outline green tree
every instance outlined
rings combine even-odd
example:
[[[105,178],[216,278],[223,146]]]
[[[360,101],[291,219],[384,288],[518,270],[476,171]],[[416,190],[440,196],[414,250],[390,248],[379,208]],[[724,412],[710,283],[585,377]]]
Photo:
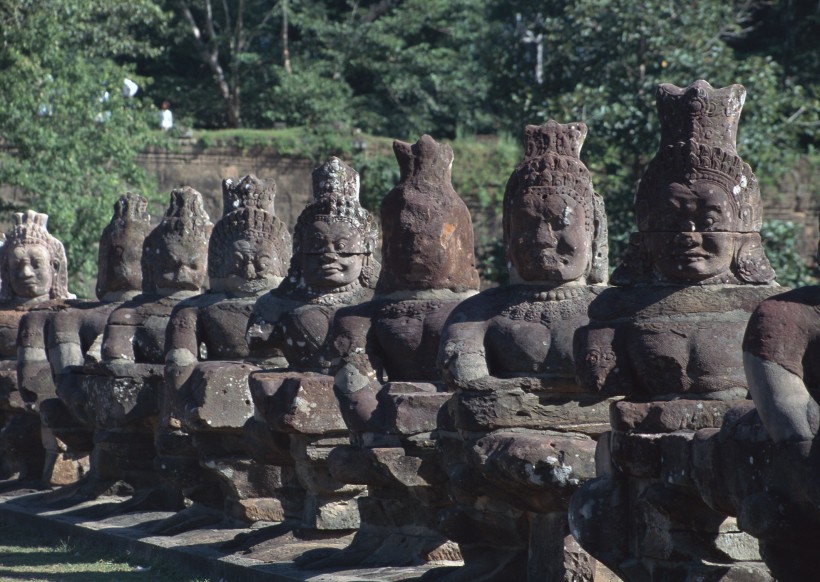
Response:
[[[590,127],[583,155],[593,175],[596,188],[606,199],[614,259],[622,255],[625,238],[634,228],[632,200],[641,172],[656,150],[659,134],[653,91],[659,83],[670,82],[683,87],[700,77],[719,87],[738,82],[747,86],[749,93],[739,131],[738,152],[752,165],[765,188],[771,189],[781,173],[818,138],[814,132],[819,114],[813,86],[804,83],[804,78],[790,75],[783,65],[764,51],[737,51],[726,41],[742,33],[748,23],[748,3],[707,0],[684,5],[664,0],[552,0],[546,3],[529,0],[497,0],[490,3],[491,41],[484,54],[492,79],[490,95],[499,115],[511,126],[542,122],[551,117],[562,122],[581,119]],[[540,61],[537,45],[542,44]]]
[[[5,97],[0,107],[0,183],[19,188],[29,206],[50,216],[49,230],[65,244],[73,291],[88,296],[96,270],[96,244],[117,196],[130,189],[155,197],[153,185],[135,158],[152,136],[151,128],[157,126],[156,111],[138,98],[126,98],[121,91],[126,76],[145,86],[148,80],[134,76],[128,60],[136,54],[157,54],[142,38],[150,27],[161,25],[164,13],[150,0],[124,0],[101,3],[94,0],[0,0],[0,83]]]

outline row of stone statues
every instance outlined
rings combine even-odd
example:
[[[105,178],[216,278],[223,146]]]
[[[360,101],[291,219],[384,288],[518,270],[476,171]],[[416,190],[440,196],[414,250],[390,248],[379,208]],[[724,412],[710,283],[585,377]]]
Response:
[[[168,535],[218,518],[290,524],[275,557],[313,568],[464,562],[462,566],[430,569],[426,580],[594,580],[613,573],[627,580],[805,579],[817,560],[810,549],[819,532],[817,456],[813,445],[820,421],[814,353],[819,328],[815,287],[782,294],[760,242],[761,202],[757,179],[734,147],[745,91],[739,84],[717,90],[701,80],[684,89],[662,84],[657,90],[662,142],[638,187],[635,210],[638,227],[608,286],[607,215],[579,154],[588,129],[581,123],[527,126],[525,156],[508,181],[503,202],[503,236],[511,283],[480,292],[469,211],[451,186],[452,149],[424,135],[416,144],[394,142],[401,180],[381,203],[381,266],[375,252],[380,236],[377,222],[358,202],[358,173],[335,157],[313,172],[313,200],[299,216],[292,238],[273,210],[275,186],[252,176],[223,182],[224,216],[213,226],[196,190],[175,189],[161,224],[151,231],[143,197],[123,195],[101,239],[97,302],[73,300],[67,292],[65,253],[38,213],[19,214],[0,251],[2,472],[5,478],[39,478],[68,490],[76,502],[108,493],[131,494],[118,511],[155,506],[182,511],[153,530]],[[305,530],[328,547],[306,551]]]

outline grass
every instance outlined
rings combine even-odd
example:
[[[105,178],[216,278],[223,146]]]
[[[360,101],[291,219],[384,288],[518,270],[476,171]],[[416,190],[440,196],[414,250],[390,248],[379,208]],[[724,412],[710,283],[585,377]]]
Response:
[[[178,568],[159,561],[150,564],[118,555],[113,549],[74,541],[70,539],[49,540],[42,532],[35,532],[0,523],[0,581],[75,582],[187,582],[203,581]]]

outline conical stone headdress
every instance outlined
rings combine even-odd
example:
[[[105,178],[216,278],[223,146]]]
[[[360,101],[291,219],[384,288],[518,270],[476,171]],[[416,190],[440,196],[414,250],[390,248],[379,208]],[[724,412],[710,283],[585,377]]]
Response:
[[[143,277],[143,290],[149,293],[157,291],[160,281],[156,278],[160,275],[158,271],[170,261],[207,264],[207,243],[213,226],[204,207],[201,194],[193,188],[186,187],[172,190],[168,207],[160,224],[146,237],[143,247],[142,265]]]
[[[507,183],[503,205],[503,223],[504,245],[508,253],[512,239],[511,224],[512,209],[525,202],[528,197],[543,197],[555,195],[564,195],[572,199],[584,210],[586,230],[591,241],[591,261],[588,267],[587,282],[591,284],[606,283],[608,274],[607,222],[602,198],[594,192],[589,170],[580,159],[580,152],[587,133],[587,126],[581,122],[562,124],[552,120],[540,126],[530,125],[525,128],[525,158],[516,168]]]
[[[727,223],[726,232],[759,232],[762,221],[762,205],[758,181],[749,166],[736,153],[736,135],[741,112],[745,99],[745,89],[738,84],[715,90],[706,81],[700,80],[685,88],[680,88],[670,84],[663,84],[658,87],[656,97],[661,127],[661,143],[655,158],[650,162],[638,188],[636,199],[636,210],[639,231],[657,231],[659,226],[651,223],[651,209],[662,201],[657,198],[665,193],[664,186],[672,182],[688,185],[703,180],[715,183],[728,193],[732,220]]]
[[[98,257],[98,270],[96,290],[97,297],[101,299],[109,292],[118,291],[140,291],[142,282],[141,257],[144,241],[151,229],[150,216],[147,210],[148,200],[141,195],[128,192],[119,198],[115,204],[112,218],[101,234]],[[115,279],[111,270],[126,271],[132,262],[133,272],[123,273]],[[122,252],[115,252],[115,248]]]
[[[699,80],[684,89],[666,83],[658,86],[656,99],[661,128],[661,143],[639,184],[636,197],[636,214],[639,231],[631,236],[629,249],[621,264],[613,274],[613,283],[624,285],[654,281],[655,277],[643,238],[644,233],[673,232],[668,225],[675,223],[665,219],[667,197],[671,195],[670,185],[677,184],[687,188],[701,182],[714,185],[717,190],[726,194],[727,220],[710,228],[711,232],[736,233],[734,254],[729,279],[739,283],[768,283],[774,280],[775,274],[763,250],[759,232],[762,222],[762,203],[758,182],[749,165],[740,158],[736,150],[737,129],[746,93],[744,87],[737,84],[715,90],[707,81]]]
[[[440,144],[428,135],[424,135],[414,144],[395,141],[393,147],[400,169],[401,181],[383,200],[381,206],[381,219],[383,234],[382,270],[377,287],[377,292],[386,293],[401,290],[447,289],[456,292],[479,290],[479,277],[475,265],[473,228],[469,211],[451,184],[452,148],[446,144]]]
[[[0,292],[0,302],[7,302],[15,298],[10,282],[12,276],[8,268],[8,257],[15,247],[26,245],[42,245],[49,251],[53,275],[52,284],[49,293],[49,299],[62,299],[74,297],[68,292],[67,283],[67,260],[63,244],[50,234],[47,229],[48,215],[29,210],[24,213],[15,213],[14,218],[15,222],[6,233],[5,243],[0,248],[0,278],[3,282]]]
[[[253,175],[248,175],[237,182],[229,178],[223,181],[223,217],[215,224],[209,243],[208,273],[211,278],[225,278],[234,272],[232,262],[233,244],[239,241],[246,241],[254,252],[266,251],[271,260],[266,270],[278,283],[286,274],[286,266],[290,258],[292,241],[286,226],[274,213],[274,200],[276,192],[275,182],[260,179]]]
[[[313,171],[313,201],[306,206],[300,214],[294,229],[292,256],[287,278],[280,286],[277,292],[283,294],[291,294],[302,282],[302,252],[303,236],[309,225],[316,221],[335,222],[345,222],[351,225],[361,233],[362,244],[357,248],[351,248],[347,252],[368,255],[360,277],[362,286],[374,288],[379,272],[379,265],[372,256],[376,241],[379,235],[378,226],[368,211],[359,203],[359,175],[354,169],[338,158],[332,157]]]

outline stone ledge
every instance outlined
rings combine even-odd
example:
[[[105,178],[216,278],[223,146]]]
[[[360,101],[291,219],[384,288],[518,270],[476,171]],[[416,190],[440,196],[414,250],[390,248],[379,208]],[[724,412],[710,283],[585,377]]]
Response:
[[[68,537],[96,545],[106,545],[114,552],[138,561],[153,561],[158,559],[177,564],[195,574],[216,581],[275,582],[390,582],[415,579],[431,568],[458,564],[438,564],[412,567],[390,567],[351,569],[340,571],[311,571],[298,569],[292,561],[271,562],[251,557],[254,553],[281,554],[283,542],[289,545],[297,552],[326,548],[344,548],[349,540],[310,540],[294,543],[292,537],[285,541],[281,536],[261,541],[250,549],[231,553],[218,547],[224,542],[234,539],[237,535],[257,532],[262,528],[231,528],[197,529],[173,536],[147,536],[145,529],[148,525],[173,515],[169,512],[153,511],[129,513],[96,521],[90,521],[78,515],[79,511],[108,503],[120,503],[128,498],[104,498],[63,509],[50,509],[35,501],[43,494],[26,491],[0,495],[0,524],[15,524],[37,531],[49,531],[55,538]]]

